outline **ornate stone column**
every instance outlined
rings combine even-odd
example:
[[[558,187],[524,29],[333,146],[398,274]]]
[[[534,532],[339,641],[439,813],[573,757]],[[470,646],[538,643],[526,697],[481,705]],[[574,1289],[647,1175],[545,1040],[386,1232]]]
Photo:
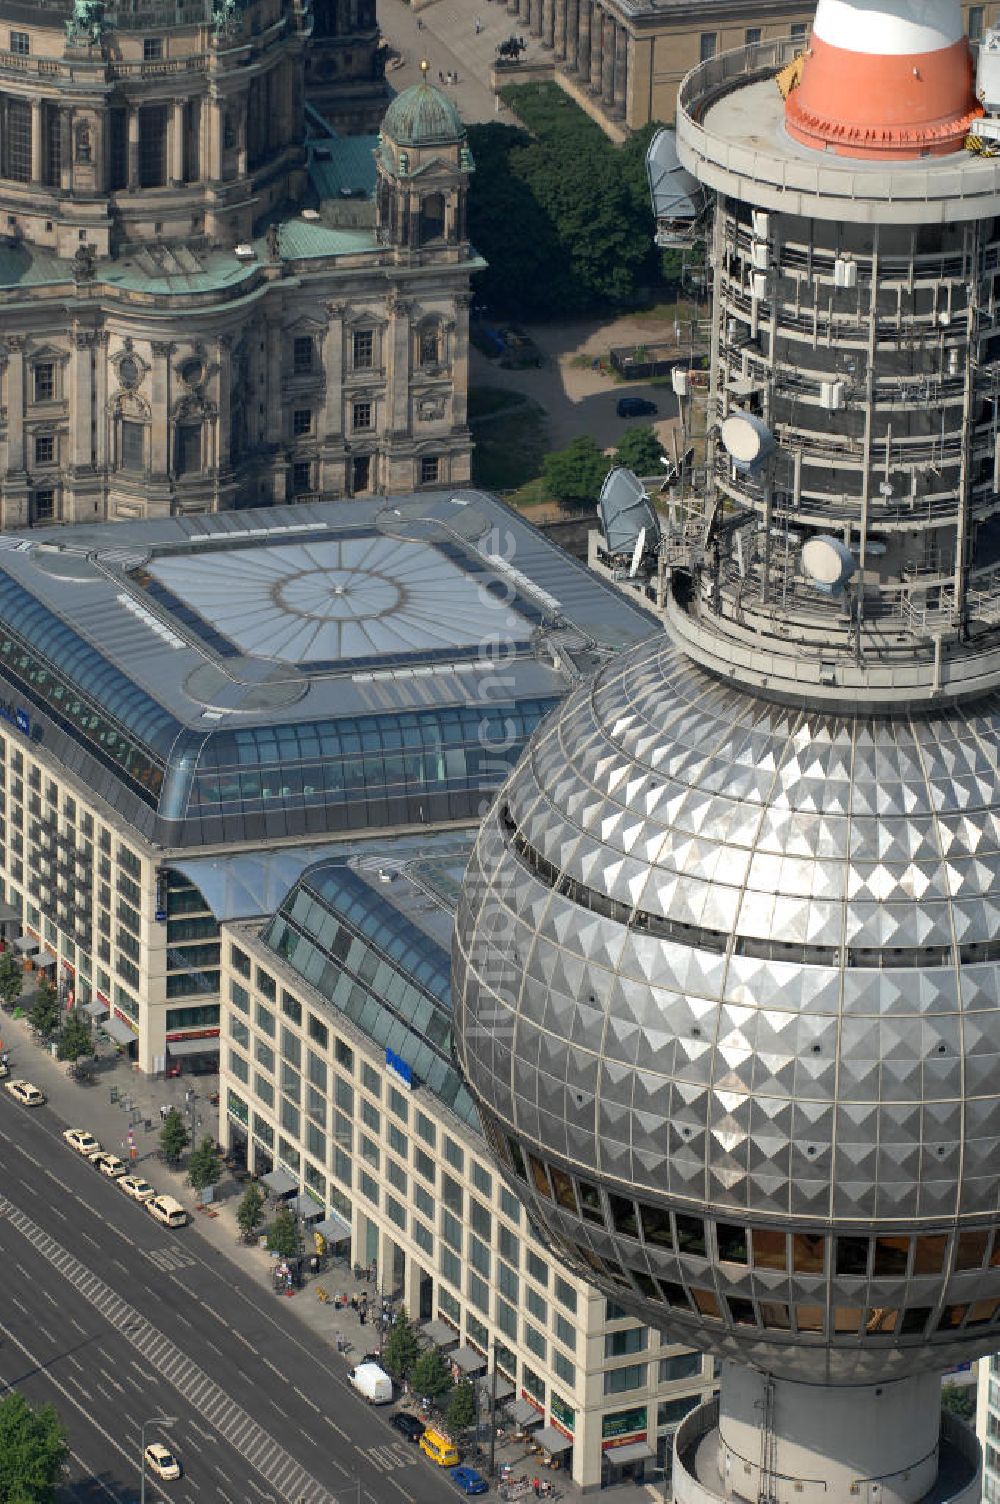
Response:
[[[44,166],[43,101],[38,97],[33,97],[30,104],[31,126],[31,181],[33,185],[40,185],[43,181]]]
[[[172,187],[180,187],[184,181],[185,111],[185,101],[178,99],[173,103],[170,127],[169,155],[170,159],[169,174]]]
[[[411,303],[394,291],[386,301],[390,321],[386,339],[386,415],[385,436],[388,441],[396,437],[405,438],[410,433],[410,325]]]
[[[579,76],[585,83],[590,79],[590,48],[592,0],[579,0],[577,15],[576,69]]]
[[[221,182],[223,174],[223,149],[225,118],[225,109],[223,100],[216,96],[211,98],[207,113],[207,160],[209,180],[215,183]]]
[[[340,494],[346,489],[344,450],[344,424],[343,379],[347,357],[344,346],[344,318],[349,309],[346,303],[327,302],[326,307],[328,322],[323,344],[323,359],[326,387],[318,437],[321,450],[322,473],[319,479],[321,488],[325,493]]]
[[[627,118],[630,77],[630,53],[631,39],[626,27],[618,26],[618,40],[615,91],[615,102],[616,112]]]
[[[517,0],[517,10],[518,18],[526,23],[530,23],[530,8],[531,0]]]
[[[248,94],[243,94],[238,102],[237,137],[237,178],[242,181],[246,178],[248,171],[248,119],[249,99]]]
[[[72,188],[72,174],[73,170],[72,155],[72,110],[67,107],[61,107],[58,111],[58,128],[60,136],[60,187],[63,192],[70,192]]]
[[[75,331],[73,338],[72,357],[69,372],[69,407],[70,421],[68,462],[72,472],[90,471],[94,465],[93,438],[91,423],[94,397],[94,352],[96,337],[93,330]]]
[[[555,27],[554,8],[554,0],[542,0],[542,22],[541,31],[543,47],[550,51],[554,46],[554,31]]]
[[[566,60],[568,51],[567,42],[567,16],[569,7],[568,0],[555,0],[554,47],[556,60],[562,62]]]
[[[605,13],[602,18],[602,69],[600,77],[600,87],[602,102],[608,108],[613,107],[614,97],[615,54],[615,21]]]
[[[94,391],[97,428],[94,449],[94,465],[102,469],[108,465],[109,418],[108,413],[108,353],[109,335],[105,328],[94,334]],[[105,484],[104,495],[105,506],[107,501],[107,490]]]
[[[590,41],[590,90],[596,94],[601,91],[604,35],[604,14],[598,5],[591,3]]]
[[[530,27],[532,35],[541,38],[543,34],[543,0],[530,0]]]
[[[25,394],[24,340],[23,336],[7,336],[6,343],[8,354],[7,375],[7,473],[19,473],[25,471],[24,420]],[[3,521],[8,526],[8,518]]]
[[[136,191],[139,186],[139,157],[140,129],[139,110],[137,105],[130,101],[127,107],[128,112],[127,125],[127,185],[130,192]]]
[[[155,341],[151,342],[152,366],[151,379],[150,466],[153,477],[161,480],[166,478],[170,470],[169,440],[170,434],[169,411],[169,358],[174,347],[171,343]]]

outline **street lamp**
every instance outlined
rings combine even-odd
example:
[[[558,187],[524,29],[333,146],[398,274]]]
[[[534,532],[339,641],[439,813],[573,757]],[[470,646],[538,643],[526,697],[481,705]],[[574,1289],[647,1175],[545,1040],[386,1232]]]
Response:
[[[178,1418],[160,1415],[144,1421],[141,1425],[141,1441],[140,1504],[145,1504],[146,1496],[146,1449],[145,1436],[147,1427],[154,1425],[166,1427],[177,1423]]]

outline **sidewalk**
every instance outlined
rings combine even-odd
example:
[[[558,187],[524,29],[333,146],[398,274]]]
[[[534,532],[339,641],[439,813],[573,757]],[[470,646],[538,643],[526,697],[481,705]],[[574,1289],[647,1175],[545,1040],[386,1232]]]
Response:
[[[540,40],[528,36],[526,23],[508,15],[504,0],[432,0],[416,13],[405,0],[379,0],[379,19],[384,39],[404,58],[404,65],[387,73],[388,84],[397,93],[421,80],[420,61],[425,57],[430,64],[429,80],[455,102],[466,124],[498,120],[506,124],[515,124],[513,113],[501,103],[490,87],[490,73],[499,43],[513,34],[523,34],[529,45],[525,57],[533,62],[552,55],[542,51]],[[438,76],[458,73],[459,84],[442,84]],[[481,25],[477,34],[476,19]]]
[[[169,1169],[158,1156],[161,1105],[177,1108],[196,1137],[219,1137],[219,1108],[208,1100],[217,1090],[217,1077],[185,1077],[161,1080],[144,1076],[109,1046],[101,1046],[93,1083],[78,1082],[67,1075],[67,1066],[33,1041],[27,1018],[14,1019],[8,1011],[0,1011],[0,1043],[9,1052],[11,1076],[22,1076],[44,1091],[53,1110],[70,1126],[89,1129],[105,1147],[127,1159],[135,1146],[134,1172],[148,1178],[155,1188],[173,1195],[188,1209],[193,1221],[186,1235],[200,1235],[210,1247],[239,1267],[276,1301],[286,1299],[294,1315],[336,1353],[338,1332],[342,1336],[344,1370],[379,1349],[379,1332],[371,1317],[363,1325],[355,1309],[334,1307],[335,1295],[366,1296],[373,1317],[377,1309],[379,1294],[375,1282],[356,1278],[344,1259],[331,1259],[320,1275],[307,1277],[304,1287],[286,1298],[274,1293],[272,1281],[273,1257],[257,1244],[247,1246],[239,1237],[235,1210],[248,1182],[237,1182],[227,1170],[215,1191],[215,1203],[202,1209],[183,1172]],[[509,1462],[515,1474],[550,1478],[563,1504],[577,1504],[585,1497],[572,1479],[539,1466],[522,1443],[506,1436],[496,1449],[496,1466]],[[635,1504],[645,1496],[663,1504],[663,1484],[639,1486],[628,1483],[589,1496],[613,1504]],[[26,991],[19,1006],[30,1007],[31,994]],[[318,1298],[320,1288],[330,1297],[325,1302]],[[419,1413],[415,1399],[407,1407]]]

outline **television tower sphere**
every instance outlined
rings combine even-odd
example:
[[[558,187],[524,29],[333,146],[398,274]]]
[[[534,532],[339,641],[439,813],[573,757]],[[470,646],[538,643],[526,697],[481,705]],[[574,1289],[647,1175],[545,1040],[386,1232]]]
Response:
[[[676,137],[651,143],[650,173],[664,241],[707,235],[713,300],[705,483],[673,498],[661,541],[666,631],[609,663],[541,726],[484,823],[468,872],[453,947],[457,1050],[497,1158],[558,1253],[641,1319],[724,1359],[720,1401],[684,1421],[676,1441],[675,1497],[693,1504],[737,1496],[781,1504],[978,1499],[978,1453],[940,1413],[940,1371],[1000,1347],[1000,355],[1000,69],[1000,34],[983,39],[977,101],[954,0],[821,0],[811,44],[763,43],[701,63],[681,84]]]

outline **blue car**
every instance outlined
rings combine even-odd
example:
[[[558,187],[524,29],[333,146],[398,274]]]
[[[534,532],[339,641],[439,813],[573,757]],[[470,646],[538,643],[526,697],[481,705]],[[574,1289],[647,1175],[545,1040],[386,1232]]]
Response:
[[[486,1480],[474,1469],[464,1466],[456,1466],[449,1469],[449,1474],[452,1480],[462,1493],[469,1495],[480,1495],[488,1492],[488,1485]]]

